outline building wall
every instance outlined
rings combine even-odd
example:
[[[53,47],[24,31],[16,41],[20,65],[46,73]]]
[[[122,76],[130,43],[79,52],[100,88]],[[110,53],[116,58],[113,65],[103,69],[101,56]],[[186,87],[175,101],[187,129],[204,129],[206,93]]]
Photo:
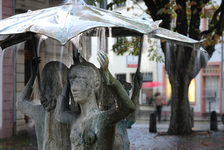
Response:
[[[37,1],[33,0],[16,0],[16,7],[17,11],[20,11],[21,9],[21,12],[29,10],[35,10],[45,8],[49,6],[49,4],[48,0],[35,0]]]
[[[204,94],[203,89],[205,85],[204,80],[204,76],[202,76],[203,72],[203,68],[200,73],[196,76],[196,105],[195,103],[194,108],[196,112],[205,113],[204,107],[206,107],[204,103],[205,99],[203,97],[205,93]],[[218,44],[215,46],[215,50],[212,55],[208,62],[209,65],[214,64],[219,64],[221,61],[221,44]],[[207,30],[208,28],[208,19],[204,18],[202,20],[201,18],[201,23],[200,27],[202,31]],[[220,5],[221,4],[221,0],[212,0],[216,2],[216,5]],[[220,90],[220,96],[219,94],[220,100],[220,106],[221,104],[221,87]],[[221,78],[221,74],[218,74],[219,78]],[[207,8],[205,9],[209,9],[211,8]],[[203,12],[206,13],[206,11]],[[208,76],[207,74],[206,76]],[[221,70],[220,71],[221,73]],[[223,110],[222,111],[223,113]],[[221,111],[220,112],[221,114]]]
[[[3,106],[2,112],[2,116],[3,120],[2,123],[2,127],[0,130],[0,138],[9,137],[12,135],[13,131],[13,109],[12,105],[13,97],[13,89],[12,85],[13,85],[12,81],[13,66],[12,53],[12,49],[8,48],[10,49],[5,50],[4,56],[3,59],[3,93],[2,98],[3,96],[2,103],[2,108]]]
[[[16,98],[17,96],[16,100],[20,96],[22,91],[24,87],[24,78],[25,80],[24,73],[25,68],[24,65],[24,59],[25,61],[24,54],[24,50],[20,49],[18,51],[17,49],[16,64]],[[17,132],[23,130],[25,126],[23,125],[25,125],[24,114],[23,114],[18,110],[16,110],[16,130]]]
[[[203,82],[201,74],[202,74],[202,70],[196,77],[196,101],[195,105],[193,105],[195,113],[196,112],[204,113],[202,112],[204,105],[202,102],[204,101],[203,97],[203,93],[202,90],[204,87],[204,83],[201,82]],[[217,44],[219,45],[216,45],[215,50],[211,58],[209,59],[208,64],[220,63],[221,61],[221,44]],[[221,73],[221,70],[220,71]],[[221,94],[221,91],[220,92]],[[221,95],[220,96],[221,98]]]
[[[0,138],[7,137],[11,136],[13,132],[13,109],[12,105],[13,97],[12,78],[13,70],[13,64],[12,49],[10,48],[4,52],[3,63],[3,69],[2,74],[3,72],[2,81],[3,81],[2,90],[2,127],[0,130]],[[6,18],[12,15],[12,8],[13,8],[11,0],[2,0],[2,18]]]

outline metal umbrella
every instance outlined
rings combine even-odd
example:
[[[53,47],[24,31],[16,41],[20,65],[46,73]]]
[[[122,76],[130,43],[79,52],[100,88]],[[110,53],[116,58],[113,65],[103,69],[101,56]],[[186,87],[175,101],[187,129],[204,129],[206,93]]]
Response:
[[[139,19],[135,19],[128,17],[122,16],[121,14],[111,11],[88,5],[81,2],[75,2],[71,1],[73,2],[68,2],[63,5],[44,9],[33,11],[29,11],[26,13],[16,15],[0,21],[0,35],[7,37],[0,41],[0,45],[4,50],[4,48],[12,45],[26,40],[32,38],[34,32],[35,33],[45,35],[58,41],[63,45],[68,41],[79,34],[86,31],[99,27],[109,27],[106,32],[109,36],[109,28],[112,28],[112,35],[115,36],[139,35],[148,34],[156,38],[160,38],[175,41],[182,43],[186,43],[188,46],[193,44],[197,44],[199,41],[194,40],[187,37],[171,31],[163,29],[158,27],[160,22],[159,21],[155,22],[148,20]]]
[[[19,14],[0,21],[0,35],[13,35],[17,34],[24,35],[23,33],[28,33],[30,32],[35,33],[42,34],[57,40],[63,45],[69,40],[74,37],[83,32],[94,28],[101,27],[109,27],[114,28],[112,31],[112,35],[116,35],[118,31],[121,35],[129,35],[144,34],[149,33],[158,28],[158,23],[154,22],[147,22],[143,20],[136,20],[121,15],[115,12],[98,8],[96,7],[83,4],[69,2],[65,4],[60,6],[43,9],[35,11],[28,11],[27,13]],[[122,32],[119,32],[121,29],[122,27]]]

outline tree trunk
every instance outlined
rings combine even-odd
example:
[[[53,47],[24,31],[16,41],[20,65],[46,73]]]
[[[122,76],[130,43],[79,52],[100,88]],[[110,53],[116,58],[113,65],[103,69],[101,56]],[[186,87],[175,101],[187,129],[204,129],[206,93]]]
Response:
[[[188,90],[190,82],[194,77],[195,71],[192,70],[194,70],[195,58],[195,54],[194,50],[184,47],[180,46],[176,46],[172,44],[167,44],[162,47],[166,49],[165,56],[165,62],[166,70],[169,76],[169,80],[170,80],[172,90],[171,101],[171,114],[170,125],[168,130],[168,134],[190,134],[192,131],[192,123],[191,116],[190,107],[188,99]]]
[[[187,79],[187,75],[179,74],[175,75],[173,74],[171,82],[172,90],[172,94],[171,101],[172,99],[171,106],[171,116],[170,123],[168,131],[168,134],[176,134],[174,135],[181,134],[190,134],[192,131],[192,123],[190,109],[188,98],[188,89],[190,81]]]

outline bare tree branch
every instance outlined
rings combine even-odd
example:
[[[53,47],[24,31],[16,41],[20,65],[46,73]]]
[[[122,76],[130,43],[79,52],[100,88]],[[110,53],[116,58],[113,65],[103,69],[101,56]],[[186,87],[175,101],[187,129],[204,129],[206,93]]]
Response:
[[[190,1],[192,5],[191,6],[191,15],[190,24],[189,33],[189,37],[195,39],[195,40],[199,40],[201,39],[200,32],[200,14],[202,10],[202,8],[208,3],[204,3],[204,1],[202,0],[198,1],[200,0],[192,0]]]
[[[211,21],[210,21],[208,30],[201,32],[201,36],[205,36],[210,34],[215,31],[216,33],[217,34],[221,36],[222,34],[223,28],[224,30],[224,24],[223,26],[224,22],[224,1],[222,1],[221,5],[219,7],[214,13]],[[220,16],[217,15],[221,14],[220,15]],[[219,21],[218,19],[219,17]]]
[[[157,20],[158,20],[157,13],[158,9],[159,10],[153,0],[144,0],[145,3],[147,7],[150,12],[150,14],[152,18],[154,21]]]
[[[176,0],[176,3],[179,8],[180,9],[176,9],[177,17],[176,25],[176,29],[175,30],[179,33],[185,35],[187,35],[188,27],[187,17],[186,10],[186,2],[188,1],[184,0]]]

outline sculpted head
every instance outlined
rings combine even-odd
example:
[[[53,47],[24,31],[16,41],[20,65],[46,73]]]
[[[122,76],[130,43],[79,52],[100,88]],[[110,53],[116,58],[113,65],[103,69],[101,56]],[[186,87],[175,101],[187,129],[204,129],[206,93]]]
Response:
[[[78,104],[85,103],[88,99],[89,97],[94,96],[98,99],[100,93],[101,81],[101,76],[99,70],[92,64],[88,62],[82,62],[82,63],[72,66],[68,73],[68,78],[70,85],[72,95],[75,102],[80,103]]]
[[[63,88],[66,81],[67,73],[68,68],[62,63],[61,62],[53,61],[48,63],[44,66],[44,67],[41,74],[41,92],[40,97],[41,103],[45,109],[46,111],[50,111],[54,109],[55,109],[57,101],[58,96],[61,94]]]

